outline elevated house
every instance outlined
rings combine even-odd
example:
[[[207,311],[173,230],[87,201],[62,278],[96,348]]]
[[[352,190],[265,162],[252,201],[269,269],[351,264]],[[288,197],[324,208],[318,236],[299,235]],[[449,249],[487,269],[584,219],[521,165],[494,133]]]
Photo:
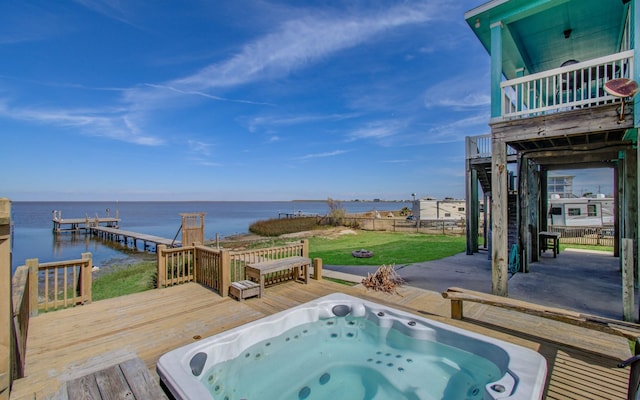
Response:
[[[615,255],[619,256],[622,239],[636,239],[638,227],[638,163],[637,128],[640,122],[634,112],[640,96],[624,96],[610,90],[613,83],[627,82],[632,87],[639,74],[635,43],[640,43],[640,31],[635,27],[640,15],[640,0],[492,0],[465,13],[466,21],[490,56],[491,96],[491,135],[467,137],[467,253],[478,252],[479,191],[483,193],[491,224],[485,235],[492,261],[492,289],[494,294],[507,296],[508,263],[511,251],[518,250],[524,271],[539,257],[539,233],[547,229],[549,209],[547,187],[549,171],[565,169],[610,168],[614,169]],[[637,255],[636,240],[633,247]]]

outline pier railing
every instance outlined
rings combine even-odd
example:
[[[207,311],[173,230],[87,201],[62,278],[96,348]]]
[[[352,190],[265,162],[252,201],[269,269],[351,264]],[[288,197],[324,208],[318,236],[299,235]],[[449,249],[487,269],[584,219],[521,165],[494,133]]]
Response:
[[[197,282],[218,291],[222,296],[227,296],[230,282],[237,281],[245,279],[245,265],[252,263],[298,256],[308,257],[308,240],[302,241],[286,245],[267,248],[238,251],[231,251],[223,249],[216,249],[200,245],[185,246],[170,249],[163,245],[158,246],[157,252],[158,260],[158,275],[157,284],[158,288],[171,286],[188,282]],[[321,275],[319,262],[314,260],[313,276],[317,279]]]

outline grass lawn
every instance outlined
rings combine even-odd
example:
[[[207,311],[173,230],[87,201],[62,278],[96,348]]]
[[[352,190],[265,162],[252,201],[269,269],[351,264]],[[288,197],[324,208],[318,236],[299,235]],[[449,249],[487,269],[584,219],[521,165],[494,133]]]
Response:
[[[357,234],[346,234],[336,238],[330,238],[318,236],[309,238],[310,258],[323,258],[323,263],[329,265],[377,265],[404,264],[435,260],[454,255],[465,251],[466,241],[466,236],[415,234],[384,232],[357,231]],[[370,258],[357,258],[352,256],[351,251],[366,249],[374,252],[374,256]]]
[[[92,300],[100,300],[140,292],[154,288],[156,283],[157,269],[157,262],[151,261],[146,261],[126,266],[114,267],[113,270],[100,276],[93,281],[92,288]]]
[[[323,258],[323,263],[329,265],[397,265],[435,260],[454,255],[465,251],[466,243],[466,236],[417,234],[384,232],[356,231],[356,234],[346,234],[336,237],[317,236],[309,238],[310,258]],[[118,266],[94,279],[92,287],[92,299],[99,300],[140,292],[154,288],[156,283],[157,265],[156,261],[145,261],[127,266]],[[572,248],[606,251],[613,251],[613,247],[561,244],[561,251]],[[357,258],[352,256],[351,251],[363,249],[374,251],[374,256],[370,258]],[[257,247],[280,245],[288,241],[284,239],[273,239]]]
[[[576,249],[589,250],[593,250],[611,252],[613,253],[614,250],[612,246],[599,246],[591,245],[569,244],[562,244],[562,242],[560,242],[560,251],[564,251],[565,249],[569,249],[571,248]]]

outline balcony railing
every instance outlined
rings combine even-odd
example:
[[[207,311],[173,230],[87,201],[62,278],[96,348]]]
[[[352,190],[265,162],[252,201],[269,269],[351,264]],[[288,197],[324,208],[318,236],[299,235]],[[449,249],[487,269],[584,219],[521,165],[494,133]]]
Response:
[[[507,119],[532,117],[584,107],[589,107],[610,104],[619,99],[607,93],[604,89],[604,84],[611,79],[620,78],[629,78],[633,71],[633,51],[626,51],[585,62],[566,63],[563,67],[510,80],[501,83],[502,99],[502,118]]]
[[[491,134],[483,134],[485,135],[469,136],[465,137],[466,147],[466,159],[469,160],[485,158],[491,158],[492,154],[492,149]],[[507,156],[513,156],[517,154],[517,151],[510,146],[507,146]]]

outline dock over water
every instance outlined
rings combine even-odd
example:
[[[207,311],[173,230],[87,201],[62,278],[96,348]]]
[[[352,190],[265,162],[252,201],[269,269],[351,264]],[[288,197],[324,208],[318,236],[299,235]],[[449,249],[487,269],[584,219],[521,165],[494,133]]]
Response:
[[[94,235],[102,238],[127,244],[132,243],[133,247],[137,247],[137,242],[142,241],[145,249],[148,249],[149,244],[153,244],[157,247],[159,245],[165,245],[168,247],[178,247],[182,246],[182,242],[157,236],[123,230],[116,228],[96,226],[90,229],[90,232]]]
[[[52,218],[53,226],[53,233],[76,232],[82,231],[89,232],[91,228],[95,227],[104,226],[118,229],[120,221],[117,210],[115,218],[110,216],[102,217],[96,216],[91,218],[87,215],[83,218],[62,218],[62,212],[54,209]]]
[[[170,248],[177,247],[181,247],[183,242],[188,243],[203,243],[204,239],[204,217],[205,213],[181,213],[182,223],[178,232],[182,231],[182,241],[177,241],[177,235],[172,239],[136,232],[121,230],[119,228],[119,213],[116,209],[116,217],[109,216],[109,209],[107,209],[107,217],[100,217],[96,214],[95,218],[89,218],[88,215],[84,218],[77,218],[63,219],[61,211],[54,210],[52,219],[53,223],[53,232],[57,234],[64,232],[82,232],[108,240],[122,243],[126,246],[131,245],[136,248],[138,247],[138,242],[142,242],[144,250],[156,251],[158,245],[164,245]]]

